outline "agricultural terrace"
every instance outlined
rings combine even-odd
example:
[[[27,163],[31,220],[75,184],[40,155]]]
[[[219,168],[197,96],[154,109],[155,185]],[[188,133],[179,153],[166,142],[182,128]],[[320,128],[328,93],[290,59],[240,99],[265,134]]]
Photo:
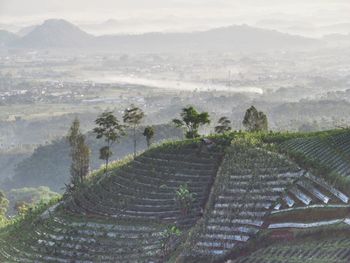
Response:
[[[309,134],[257,133],[235,133],[210,137],[215,143],[209,146],[198,140],[190,140],[166,143],[152,148],[133,159],[113,163],[105,174],[102,170],[92,173],[84,184],[73,192],[67,192],[61,200],[38,208],[2,227],[0,231],[0,261],[5,262],[211,262],[224,262],[229,259],[238,262],[324,262],[350,262],[350,256],[348,251],[350,222],[349,189],[339,178],[346,178],[346,173],[334,165],[334,173],[328,169],[320,169],[323,161],[328,165],[337,155],[344,164],[340,167],[350,164],[345,157],[348,152],[348,130]],[[315,141],[315,138],[323,142],[312,146],[319,149],[331,148],[336,152],[322,161],[314,157],[310,162],[307,156],[322,156],[317,150],[298,153],[291,147],[300,141]],[[307,239],[297,238],[304,230],[307,234]],[[330,235],[336,233],[343,235]]]

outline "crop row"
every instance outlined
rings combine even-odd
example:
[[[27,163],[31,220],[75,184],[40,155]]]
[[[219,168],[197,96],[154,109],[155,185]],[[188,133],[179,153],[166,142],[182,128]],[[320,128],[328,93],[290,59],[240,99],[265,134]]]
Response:
[[[178,148],[166,153],[154,151],[147,152],[138,157],[128,165],[120,168],[93,186],[76,194],[75,197],[68,206],[70,210],[76,213],[80,213],[95,214],[117,218],[125,219],[129,218],[133,219],[169,221],[174,222],[181,222],[189,226],[193,224],[200,216],[201,209],[204,205],[212,182],[217,170],[221,156],[220,152],[214,150],[209,153],[200,153],[197,149],[187,148]],[[189,190],[194,196],[194,201],[192,206],[191,212],[185,220],[181,214],[180,209],[175,200],[175,194],[181,185],[187,185]]]
[[[279,199],[282,192],[294,181],[302,175],[299,168],[282,157],[264,150],[249,146],[233,144],[227,151],[215,183],[210,206],[206,212],[205,217],[205,221],[192,242],[192,248],[186,252],[188,257],[195,255],[201,257],[218,257],[223,256],[233,249],[242,245],[253,237],[258,233],[264,222],[265,216],[269,214],[275,201]]]
[[[329,262],[346,263],[350,262],[350,239],[346,238],[341,238],[337,239],[331,239],[324,241],[308,241],[307,243],[293,244],[285,243],[287,244],[276,245],[258,250],[249,256],[238,259],[233,263],[270,263],[274,262],[293,263],[327,263]]]

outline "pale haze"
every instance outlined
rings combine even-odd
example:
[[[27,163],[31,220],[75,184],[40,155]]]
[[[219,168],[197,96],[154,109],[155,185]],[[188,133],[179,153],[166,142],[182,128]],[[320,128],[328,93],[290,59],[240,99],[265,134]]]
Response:
[[[299,0],[293,1],[285,1],[269,0],[265,1],[255,0],[235,1],[191,0],[187,1],[173,0],[131,0],[127,1],[97,0],[90,0],[86,1],[78,0],[71,1],[67,0],[30,0],[26,1],[16,0],[0,0],[0,21],[2,29],[13,31],[19,30],[21,27],[38,24],[48,18],[60,18],[67,19],[93,34],[124,33],[140,33],[152,31],[187,31],[200,30],[234,24],[247,24],[253,26],[266,27],[299,34],[319,36],[317,32],[310,29],[350,22],[350,2],[342,0],[304,1]],[[95,26],[109,20],[119,24],[115,28],[106,27],[102,30]]]
[[[0,262],[58,263],[350,263],[350,0],[0,0]]]

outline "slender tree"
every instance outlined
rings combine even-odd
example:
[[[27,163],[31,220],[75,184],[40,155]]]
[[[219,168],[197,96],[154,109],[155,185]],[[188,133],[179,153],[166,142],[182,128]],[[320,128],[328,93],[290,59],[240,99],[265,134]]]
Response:
[[[220,134],[230,131],[231,129],[230,124],[231,126],[231,121],[226,117],[221,117],[218,122],[218,126],[215,127],[215,132]]]
[[[267,117],[263,112],[259,111],[253,106],[251,106],[246,112],[244,117],[243,124],[246,129],[251,132],[266,131],[268,130],[268,122]]]
[[[105,160],[105,172],[107,172],[109,160],[113,153],[111,150],[111,146],[116,142],[118,142],[120,137],[125,135],[124,125],[120,124],[118,119],[114,116],[113,112],[107,111],[99,116],[95,121],[97,127],[94,128],[93,131],[96,135],[96,138],[99,139],[104,138],[106,143],[107,144],[100,149],[100,159]]]
[[[70,170],[71,176],[71,181],[73,185],[77,185],[78,183],[82,183],[89,172],[90,156],[90,150],[87,144],[86,145],[86,140],[85,136],[81,133],[80,128],[80,121],[76,118],[73,122],[68,134],[67,139],[70,144],[71,148],[71,155],[72,161]]]
[[[173,123],[178,127],[185,128],[186,130],[185,136],[189,139],[195,138],[200,136],[198,132],[199,127],[202,125],[209,124],[210,122],[209,114],[206,112],[199,113],[193,106],[188,106],[190,107],[184,108],[182,110],[181,114],[181,119],[173,119]]]
[[[151,141],[154,136],[154,128],[151,126],[147,126],[144,130],[143,134],[146,138],[147,143],[147,147],[149,148],[151,144]]]
[[[0,192],[0,221],[4,218],[5,218],[9,203],[9,202],[5,195],[1,190]]]
[[[143,111],[139,108],[133,105],[132,104],[129,108],[125,109],[123,117],[123,121],[130,127],[132,128],[133,132],[134,152],[134,158],[136,155],[136,151],[137,141],[136,134],[136,130],[138,126],[141,122],[145,115]]]

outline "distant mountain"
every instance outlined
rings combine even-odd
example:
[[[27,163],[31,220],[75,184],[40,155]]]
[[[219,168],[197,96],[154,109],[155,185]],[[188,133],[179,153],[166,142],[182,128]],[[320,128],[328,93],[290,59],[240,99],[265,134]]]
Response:
[[[329,34],[333,33],[334,34],[336,33],[341,34],[345,34],[350,33],[350,23],[336,23],[338,24],[333,24],[321,27],[321,29],[325,30],[325,31],[329,32]]]
[[[3,30],[8,31],[14,33],[12,32],[16,32],[21,29],[20,28],[18,25],[16,25],[11,23],[11,24],[4,23],[0,23],[0,30]]]
[[[24,36],[11,44],[16,47],[31,48],[68,48],[89,47],[94,37],[81,30],[76,26],[64,20],[60,19],[51,19],[45,21],[42,25],[37,26]]]
[[[15,34],[4,30],[0,30],[0,47],[3,47],[7,45],[17,39],[18,39],[18,36]]]
[[[313,39],[281,33],[276,31],[256,28],[245,25],[240,26],[234,26],[218,28],[206,31],[201,31],[189,33],[150,33],[139,35],[102,36],[97,38],[99,43],[110,48],[114,47],[122,50],[133,51],[149,51],[153,52],[158,51],[209,51],[257,51],[295,47],[304,47],[318,42]]]
[[[28,34],[34,30],[37,26],[38,25],[34,25],[30,26],[24,27],[17,32],[17,35],[21,37],[22,37]]]
[[[99,35],[114,34],[118,34],[115,32],[119,32],[126,27],[125,22],[121,21],[123,20],[109,19],[101,23],[83,24],[79,24],[79,27],[83,30],[91,34]]]
[[[324,42],[328,44],[328,46],[339,47],[343,47],[348,48],[350,44],[350,34],[328,34],[330,35],[325,35],[322,39]]]
[[[257,27],[277,30],[281,32],[285,32],[291,34],[313,37],[318,37],[316,38],[322,37],[326,35],[339,34],[346,34],[350,33],[350,23],[346,22],[342,23],[335,23],[331,24],[319,25],[302,21],[283,19],[266,19],[258,21],[255,25]]]
[[[218,28],[206,31],[200,31],[188,33],[150,33],[135,35],[107,35],[98,37],[88,34],[80,29],[76,26],[64,20],[52,20],[47,21],[31,30],[30,32],[21,38],[11,43],[10,47],[29,48],[94,48],[114,50],[122,52],[158,52],[181,51],[260,51],[272,49],[280,49],[302,47],[317,43],[315,40],[298,36],[281,33],[277,31],[256,28],[245,25],[239,25]],[[106,21],[112,25],[118,21]]]

